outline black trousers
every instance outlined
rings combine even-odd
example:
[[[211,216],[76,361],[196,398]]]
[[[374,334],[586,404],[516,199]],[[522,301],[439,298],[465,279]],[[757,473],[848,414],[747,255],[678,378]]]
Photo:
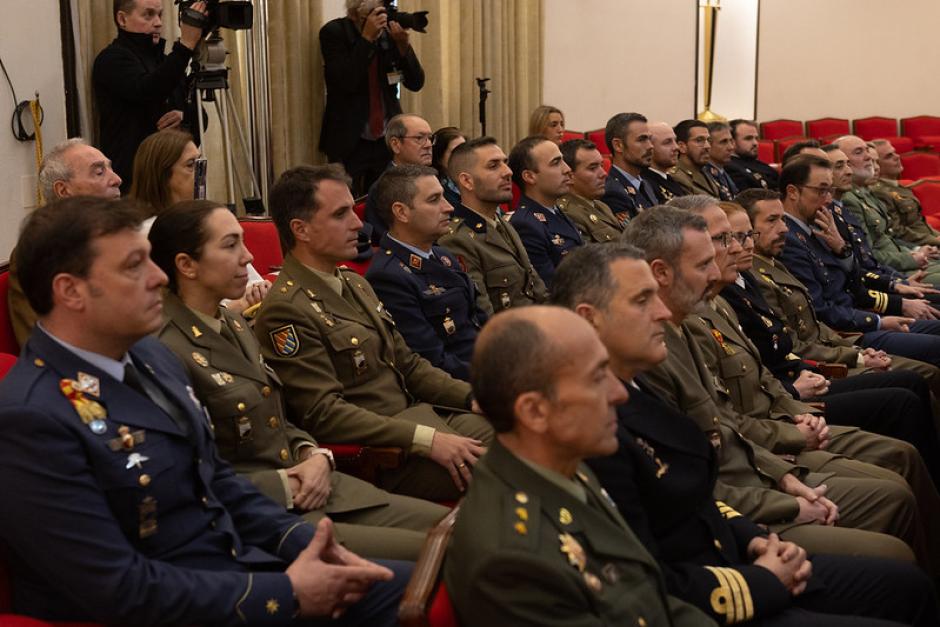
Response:
[[[812,556],[813,580],[823,584],[823,588],[796,597],[791,608],[772,617],[754,623],[771,627],[840,626],[851,627],[870,627],[901,624],[927,627],[940,624],[934,587],[928,576],[912,563],[864,557],[824,555]]]
[[[864,430],[906,441],[917,448],[927,467],[936,486],[940,486],[940,445],[931,411],[930,392],[928,384],[919,374],[909,371],[899,370],[866,374],[831,380],[829,393],[817,399],[825,403],[825,415],[827,422],[837,425],[856,426]]]
[[[383,138],[376,140],[366,140],[360,138],[352,152],[344,158],[342,162],[348,174],[352,179],[352,190],[354,197],[358,198],[366,194],[372,185],[379,177],[385,169],[391,158],[390,153]],[[335,160],[331,155],[330,160]]]

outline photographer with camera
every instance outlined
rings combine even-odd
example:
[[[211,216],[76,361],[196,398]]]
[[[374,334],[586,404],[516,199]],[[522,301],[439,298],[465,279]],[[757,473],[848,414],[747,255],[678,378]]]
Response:
[[[165,54],[165,41],[161,36],[163,12],[161,0],[113,0],[113,14],[118,30],[117,36],[96,58],[93,69],[93,85],[99,121],[99,142],[101,150],[112,159],[114,169],[122,179],[122,192],[127,192],[132,182],[132,164],[139,144],[152,133],[167,128],[181,128],[197,134],[195,104],[187,101],[186,68],[203,36],[202,28],[184,23],[180,25],[181,35],[169,55]],[[206,15],[206,2],[200,1],[190,6],[194,10]]]
[[[427,23],[426,12],[408,13],[400,12],[382,0],[346,0],[347,16],[327,22],[318,33],[325,66],[327,94],[319,147],[332,162],[342,162],[353,181],[353,190],[356,196],[363,194],[384,170],[390,158],[384,139],[386,124],[393,117],[402,112],[397,93],[398,83],[413,91],[423,88],[425,78],[423,69],[409,41],[408,28],[423,32]]]

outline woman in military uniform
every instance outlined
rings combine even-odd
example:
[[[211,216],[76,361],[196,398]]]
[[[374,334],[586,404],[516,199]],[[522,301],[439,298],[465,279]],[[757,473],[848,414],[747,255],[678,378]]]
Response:
[[[333,458],[309,434],[289,423],[284,416],[280,382],[273,370],[262,361],[259,344],[244,319],[220,306],[221,301],[244,293],[251,255],[243,244],[242,229],[228,208],[210,201],[189,201],[175,205],[159,215],[150,232],[151,256],[168,276],[169,293],[164,298],[165,323],[158,336],[186,364],[196,395],[211,417],[220,454],[270,498],[314,522],[327,514],[335,520],[338,539],[352,549],[370,557],[415,559],[423,543],[426,530],[447,512],[442,506],[417,499],[390,494],[353,477],[333,471]]]

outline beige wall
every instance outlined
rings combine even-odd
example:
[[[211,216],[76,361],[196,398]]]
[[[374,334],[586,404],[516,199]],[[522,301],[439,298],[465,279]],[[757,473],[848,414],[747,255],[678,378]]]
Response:
[[[875,115],[899,117],[921,114],[940,114],[940,55],[937,51],[936,27],[940,22],[940,3],[935,0],[907,0],[900,2],[872,0],[761,0],[758,90],[758,118],[766,120],[786,117],[804,120],[827,116],[854,118]]]
[[[564,110],[567,128],[582,131],[603,127],[612,114],[623,111],[638,111],[655,120],[677,121],[694,115],[695,43],[696,16],[694,0],[544,0],[544,49],[545,49],[543,101]]]

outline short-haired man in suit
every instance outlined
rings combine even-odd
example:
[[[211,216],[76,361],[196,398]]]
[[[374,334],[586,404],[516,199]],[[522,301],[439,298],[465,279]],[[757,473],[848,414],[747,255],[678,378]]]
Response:
[[[614,212],[621,222],[625,223],[641,211],[658,203],[655,193],[642,178],[643,169],[651,165],[653,148],[646,117],[638,113],[618,113],[609,119],[605,128],[605,141],[610,151],[612,162],[602,199]]]
[[[771,166],[758,159],[759,141],[758,125],[753,121],[741,119],[736,119],[729,122],[732,136],[734,140],[735,149],[730,161],[725,168],[739,190],[758,188],[777,190],[778,186],[778,172]]]

